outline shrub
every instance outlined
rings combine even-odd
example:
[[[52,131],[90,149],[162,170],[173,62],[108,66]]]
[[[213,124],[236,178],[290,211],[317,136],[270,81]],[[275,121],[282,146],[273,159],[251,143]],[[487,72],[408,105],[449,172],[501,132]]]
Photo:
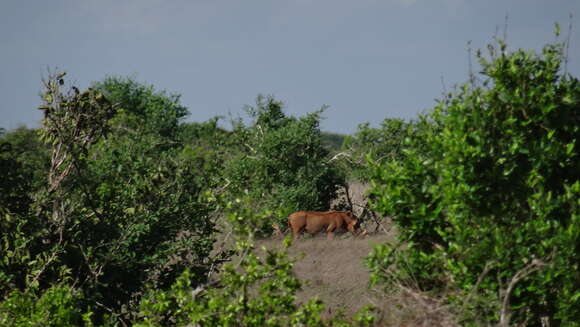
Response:
[[[30,288],[26,291],[14,290],[8,294],[4,301],[0,302],[0,325],[4,326],[19,327],[50,326],[51,327],[71,327],[81,325],[84,319],[88,323],[89,314],[83,316],[81,306],[81,296],[70,286],[60,284],[49,287],[39,297]]]
[[[405,121],[401,119],[387,118],[381,122],[380,128],[373,128],[367,123],[360,124],[356,133],[345,138],[342,148],[348,156],[343,163],[352,176],[367,182],[372,173],[372,169],[368,162],[370,160],[376,163],[384,164],[387,162],[401,159],[403,150],[405,147],[404,140],[412,136],[414,132],[414,123]]]
[[[344,184],[344,178],[327,158],[328,152],[323,146],[319,124],[321,111],[315,112],[300,118],[288,117],[283,112],[282,103],[271,98],[258,97],[256,107],[249,107],[247,111],[253,120],[252,126],[245,126],[240,120],[234,124],[233,141],[237,146],[238,152],[226,165],[225,177],[231,182],[229,188],[233,198],[246,191],[256,201],[251,205],[255,210],[275,211],[283,207],[284,213],[274,218],[285,226],[285,219],[290,212],[298,210],[323,210],[329,208],[331,200],[335,198],[338,186]],[[263,225],[263,231],[268,233],[271,223]]]
[[[44,82],[43,105],[39,107],[46,114],[39,134],[49,148],[51,157],[44,188],[31,190],[32,197],[25,196],[21,189],[31,189],[23,168],[10,152],[2,153],[0,164],[9,168],[14,178],[2,183],[0,187],[9,191],[6,200],[14,206],[0,212],[0,225],[3,229],[0,247],[4,256],[0,264],[1,296],[17,290],[38,299],[55,285],[63,285],[84,296],[78,299],[84,308],[91,305],[94,323],[103,323],[107,315],[130,322],[138,298],[149,285],[161,289],[170,286],[187,267],[196,277],[195,283],[204,282],[212,260],[210,256],[214,240],[213,213],[216,208],[205,201],[207,191],[212,189],[210,176],[202,174],[204,167],[210,167],[214,157],[183,145],[179,140],[178,122],[183,110],[175,97],[164,99],[164,94],[141,86],[130,80],[108,80],[105,89],[112,98],[107,97],[96,88],[81,91],[73,87],[66,93],[62,91],[65,74],[53,74]],[[122,110],[111,104],[123,104]],[[16,194],[23,199],[16,202]],[[137,108],[129,107],[136,102]]]
[[[580,162],[578,145],[580,137],[580,85],[577,79],[561,72],[564,44],[546,45],[540,55],[521,50],[508,52],[505,43],[500,41],[497,46],[490,46],[490,60],[478,53],[484,78],[480,84],[466,84],[439,102],[432,112],[420,120],[419,135],[411,139],[403,160],[378,166],[373,177],[376,210],[396,216],[401,241],[409,243],[406,248],[381,247],[368,259],[376,280],[413,279],[424,289],[436,289],[451,285],[463,291],[454,299],[478,314],[480,319],[508,325],[510,321],[537,327],[549,321],[551,325],[577,326],[580,319]],[[393,264],[400,268],[397,274],[389,267]],[[467,321],[475,321],[475,316],[466,316]],[[481,301],[471,300],[474,293]]]

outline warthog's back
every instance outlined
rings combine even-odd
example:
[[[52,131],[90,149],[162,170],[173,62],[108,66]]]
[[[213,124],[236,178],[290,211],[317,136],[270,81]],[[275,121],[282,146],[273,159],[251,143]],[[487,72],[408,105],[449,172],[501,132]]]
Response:
[[[288,216],[288,221],[293,233],[295,239],[297,239],[302,232],[305,231],[311,234],[315,234],[325,229],[328,234],[328,238],[332,239],[336,230],[343,229],[347,229],[354,233],[354,226],[356,223],[356,218],[354,218],[351,212],[341,211],[298,211]]]

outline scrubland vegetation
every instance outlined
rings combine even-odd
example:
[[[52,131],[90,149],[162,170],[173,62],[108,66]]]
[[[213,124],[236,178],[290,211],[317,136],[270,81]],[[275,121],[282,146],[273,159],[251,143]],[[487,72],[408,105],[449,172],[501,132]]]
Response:
[[[44,120],[40,129],[0,130],[0,326],[372,326],[580,326],[580,83],[565,71],[565,43],[547,44],[540,53],[510,49],[500,40],[478,55],[481,73],[442,97],[433,108],[411,121],[387,118],[376,128],[364,123],[353,136],[322,133],[319,124],[324,107],[300,118],[287,115],[280,100],[259,95],[255,104],[246,108],[251,124],[241,119],[220,123],[220,117],[201,123],[183,122],[188,113],[177,96],[125,77],[108,77],[83,91],[67,84],[65,73],[53,72],[43,82],[42,104]],[[297,245],[276,235],[276,226],[286,229],[286,216],[295,210],[353,209],[372,235],[366,239],[302,240]]]

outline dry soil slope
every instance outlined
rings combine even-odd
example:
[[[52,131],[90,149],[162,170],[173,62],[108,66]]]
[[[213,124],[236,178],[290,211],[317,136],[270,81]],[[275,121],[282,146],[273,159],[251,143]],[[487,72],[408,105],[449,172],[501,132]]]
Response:
[[[373,245],[386,242],[391,236],[385,235],[377,235],[359,239],[346,236],[329,241],[323,235],[313,238],[300,239],[293,244],[289,251],[290,255],[298,260],[295,264],[294,269],[296,275],[304,282],[303,289],[298,295],[298,302],[305,302],[310,298],[316,296],[325,302],[328,311],[335,312],[339,309],[344,309],[346,314],[353,314],[365,305],[372,304],[372,297],[368,288],[369,278],[368,268],[364,264],[364,258],[371,252]],[[280,244],[281,240],[269,240],[262,243],[268,247]]]

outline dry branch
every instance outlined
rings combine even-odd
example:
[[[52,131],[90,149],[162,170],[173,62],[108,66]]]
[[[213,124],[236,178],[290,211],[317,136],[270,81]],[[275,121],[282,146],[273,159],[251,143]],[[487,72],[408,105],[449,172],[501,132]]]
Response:
[[[539,270],[547,265],[544,261],[537,259],[533,259],[532,262],[522,269],[517,272],[512,278],[506,290],[502,301],[502,305],[500,313],[500,320],[499,327],[508,327],[510,323],[511,317],[510,299],[516,284],[526,277],[534,272]]]

